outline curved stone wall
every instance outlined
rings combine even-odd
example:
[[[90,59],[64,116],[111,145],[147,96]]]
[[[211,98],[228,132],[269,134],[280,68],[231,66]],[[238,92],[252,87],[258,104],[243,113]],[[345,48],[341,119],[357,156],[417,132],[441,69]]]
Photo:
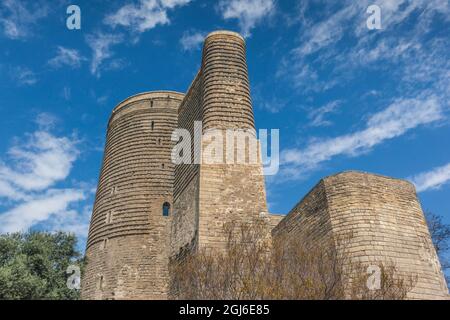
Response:
[[[108,125],[108,130],[103,161],[88,237],[86,255],[88,259],[87,269],[83,278],[82,295],[83,299],[142,299],[165,298],[167,282],[167,249],[171,215],[163,217],[162,208],[165,201],[172,206],[174,169],[171,159],[173,144],[170,139],[172,132],[177,126],[177,112],[184,95],[179,93],[162,91],[140,94],[129,98],[122,102],[114,109]]]
[[[205,148],[211,141],[203,135],[202,146],[202,164],[177,165],[175,171],[174,215],[172,221],[171,254],[173,258],[184,255],[186,251],[201,247],[224,247],[226,240],[223,224],[231,221],[240,222],[252,221],[267,210],[263,171],[259,156],[253,163],[233,161],[225,163],[225,159],[228,145],[235,152],[243,152],[246,156],[248,149],[245,143],[234,142],[232,147],[226,136],[226,129],[248,130],[249,135],[256,141],[254,122],[247,68],[245,41],[239,34],[227,31],[217,31],[209,34],[205,40],[201,68],[191,85],[179,111],[178,126],[194,133],[194,121],[201,120],[203,133],[213,130],[223,132],[223,162],[213,163],[205,161]]]
[[[251,101],[247,67],[245,53],[245,41],[239,34],[226,31],[220,31],[211,33],[206,37],[203,50],[202,72],[203,78],[203,129],[206,130],[211,128],[218,129],[228,129],[232,128],[247,129],[254,129],[254,118]]]
[[[377,175],[358,172],[347,172],[324,178],[324,182],[327,196],[327,202],[333,233],[336,236],[352,233],[352,237],[347,249],[351,254],[353,260],[368,265],[380,262],[395,265],[400,276],[417,276],[417,283],[408,295],[412,299],[442,299],[447,297],[448,291],[438,258],[435,251],[421,206],[417,198],[414,185],[407,181]]]
[[[413,185],[406,181],[373,174],[352,171],[341,173],[322,179],[274,229],[272,233],[275,237],[282,235],[296,236],[314,243],[331,238],[340,239],[351,238],[345,245],[352,263],[360,263],[366,266],[383,264],[388,266],[395,265],[399,276],[407,276],[417,277],[417,282],[407,297],[414,299],[446,299],[448,293],[446,284],[437,255],[433,246],[424,216]]]

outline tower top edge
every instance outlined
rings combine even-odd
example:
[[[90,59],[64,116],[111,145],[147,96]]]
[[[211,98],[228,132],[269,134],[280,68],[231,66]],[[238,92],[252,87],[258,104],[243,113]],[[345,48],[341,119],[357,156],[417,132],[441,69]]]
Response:
[[[240,34],[236,32],[227,30],[215,30],[217,31],[210,32],[205,38],[205,40],[213,36],[220,35],[233,36],[239,38],[243,41],[245,42],[245,41],[244,37]]]
[[[149,91],[138,93],[128,97],[120,102],[113,108],[112,113],[113,114],[123,107],[125,105],[126,105],[131,102],[136,101],[147,99],[156,98],[165,98],[169,97],[175,100],[180,100],[180,103],[184,98],[185,94],[180,92],[173,91],[167,90],[158,90],[156,91]]]
[[[357,175],[369,177],[377,177],[383,179],[394,181],[401,183],[409,184],[411,186],[415,188],[415,185],[410,181],[406,179],[398,178],[380,174],[357,170],[347,170],[339,172],[324,177],[320,180],[324,181],[334,177],[341,177],[346,176]]]

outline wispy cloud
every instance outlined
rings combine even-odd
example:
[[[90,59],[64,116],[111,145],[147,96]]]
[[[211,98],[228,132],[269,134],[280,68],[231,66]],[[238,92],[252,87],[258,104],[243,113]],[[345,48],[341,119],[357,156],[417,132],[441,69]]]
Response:
[[[137,33],[141,33],[154,28],[158,25],[165,25],[170,23],[170,20],[168,16],[168,11],[176,7],[188,4],[192,0],[141,0],[137,3],[130,3],[123,6],[115,12],[105,17],[104,23],[114,28],[118,26],[126,27],[130,29],[130,31]]]
[[[106,64],[105,61],[111,58],[114,54],[112,47],[124,42],[129,38],[131,43],[136,43],[139,39],[140,34],[161,25],[165,25],[170,24],[169,11],[188,4],[192,0],[140,0],[138,1],[125,4],[116,11],[105,16],[103,23],[111,28],[115,29],[122,27],[120,33],[107,31],[100,31],[87,35],[86,40],[93,53],[90,66],[91,73],[99,77],[102,70],[116,70],[123,69],[126,64],[125,60],[121,59],[113,59]]]
[[[336,100],[328,103],[326,105],[316,108],[311,109],[308,113],[308,119],[310,120],[309,124],[314,127],[327,126],[331,125],[333,123],[329,120],[325,119],[327,115],[332,113],[336,113],[338,109],[342,102],[340,100]]]
[[[309,20],[310,27],[302,30],[300,40],[300,45],[292,51],[301,58],[314,53],[324,48],[330,49],[343,39],[344,35],[348,34],[358,39],[358,45],[363,44],[368,44],[367,40],[376,40],[377,33],[369,33],[366,27],[366,20],[368,15],[364,14],[369,5],[374,4],[374,1],[368,0],[353,1],[344,0],[340,7],[329,6],[323,14],[325,18],[313,23]],[[375,2],[381,9],[383,30],[391,30],[412,17],[414,13],[420,13],[421,17],[418,23],[416,31],[422,33],[428,31],[428,26],[436,13],[448,13],[448,3],[446,4],[440,0],[379,0]],[[392,35],[382,33],[386,37],[391,37]],[[377,41],[373,41],[377,45]]]
[[[87,205],[83,206],[78,210],[69,209],[74,202],[82,202],[86,200],[88,196],[87,192],[83,190],[83,194],[78,194],[79,198],[77,198],[77,190],[73,190],[73,194],[69,194],[71,190],[66,190],[68,194],[66,195],[72,199],[79,199],[69,203],[65,210],[57,211],[51,214],[48,219],[42,221],[36,224],[36,228],[41,228],[46,230],[70,232],[77,235],[78,239],[82,241],[86,240],[89,228],[89,225],[92,212],[92,205]]]
[[[61,95],[66,101],[70,100],[71,96],[71,88],[67,86],[64,86],[63,90],[62,91]]]
[[[282,161],[285,173],[289,173],[292,178],[298,178],[304,173],[315,169],[322,163],[340,155],[353,156],[368,152],[377,145],[387,140],[398,137],[419,126],[434,123],[445,118],[443,107],[439,103],[435,97],[426,97],[428,98],[405,99],[396,100],[389,106],[385,109],[371,116],[368,120],[364,129],[356,132],[322,140],[315,140],[302,149],[288,149],[282,153]]]
[[[275,97],[264,98],[261,93],[255,90],[254,95],[253,94],[254,98],[253,104],[257,107],[264,110],[268,111],[270,113],[274,114],[279,113],[282,109],[286,107],[287,103],[282,99]]]
[[[331,15],[329,18],[312,25],[304,31],[301,36],[301,44],[293,50],[294,55],[299,58],[302,58],[318,51],[321,49],[337,42],[341,39],[344,34],[343,30],[347,26],[343,22],[354,17],[357,11],[357,5],[349,5]]]
[[[194,32],[190,31],[192,32],[185,32],[180,40],[180,43],[184,51],[198,50],[203,42],[206,36],[206,32]]]
[[[288,78],[294,87],[303,89],[307,92],[321,92],[326,91],[337,85],[342,85],[350,80],[358,73],[354,70],[370,67],[374,69],[381,69],[388,64],[395,64],[396,75],[405,78],[408,66],[415,65],[425,65],[416,63],[418,54],[424,59],[433,54],[429,43],[440,36],[429,37],[429,33],[432,29],[432,21],[439,18],[450,22],[448,1],[432,0],[419,0],[415,1],[405,0],[382,0],[376,1],[364,0],[358,1],[344,0],[335,6],[324,2],[319,16],[316,9],[309,1],[304,7],[303,11],[305,18],[300,21],[298,40],[298,45],[291,50],[282,61],[277,75]],[[382,17],[382,30],[371,31],[366,28],[366,8],[372,4],[380,5]],[[440,44],[444,51],[448,45],[448,41],[434,41],[436,45]],[[449,60],[445,55],[440,57],[433,55],[440,60]],[[399,80],[399,86],[404,85]],[[349,42],[355,44],[349,46]]]
[[[26,67],[22,66],[17,66],[10,69],[10,75],[13,80],[17,85],[22,86],[27,86],[34,85],[38,80],[37,75],[30,69]]]
[[[73,68],[79,68],[82,62],[86,60],[80,53],[78,50],[74,49],[66,48],[62,46],[58,46],[56,56],[49,60],[48,63],[51,67],[58,68],[65,66]]]
[[[277,75],[280,80],[285,80],[296,89],[300,89],[305,100],[314,99],[316,93],[333,94],[331,89],[337,86],[357,89],[362,74],[372,74],[392,82],[388,92],[383,85],[373,88],[382,93],[383,100],[390,96],[393,102],[388,108],[370,117],[362,130],[327,139],[311,139],[304,147],[286,150],[283,154],[284,163],[281,171],[286,178],[302,178],[310,171],[337,156],[356,156],[370,151],[376,146],[394,138],[399,137],[419,126],[435,123],[444,118],[449,106],[450,79],[449,74],[450,61],[448,50],[450,39],[439,31],[433,21],[439,21],[442,26],[449,26],[450,12],[448,1],[432,0],[382,0],[376,1],[364,0],[358,1],[344,0],[338,4],[325,1],[317,1],[323,5],[319,15],[316,7],[309,2],[302,7],[303,19],[299,20],[298,43],[281,61]],[[371,3],[381,6],[382,22],[382,30],[368,30],[366,26],[366,9]],[[329,123],[324,116],[336,110],[334,106],[325,106],[308,115],[312,126]],[[364,103],[365,97],[360,95]]]
[[[76,140],[66,137],[56,137],[47,131],[39,130],[30,135],[27,140],[16,144],[9,149],[8,154],[11,165],[7,165],[4,161],[0,161],[0,181],[21,190],[28,191],[37,191],[45,189],[57,182],[66,179],[72,168],[73,163],[76,159],[79,153]],[[40,122],[44,121],[41,117]]]
[[[111,47],[118,44],[122,42],[124,38],[122,34],[112,34],[97,32],[98,33],[91,34],[86,37],[86,40],[89,46],[92,50],[92,57],[90,69],[91,73],[98,76],[100,75],[100,70],[104,61],[105,60],[111,58],[113,54]]]
[[[275,9],[275,4],[273,0],[221,0],[218,7],[221,14],[224,19],[237,19],[242,33],[246,37],[251,36],[251,30],[265,18],[271,15]]]
[[[57,122],[58,122],[58,118],[52,114],[50,113],[45,112],[38,114],[35,120],[35,122],[38,126],[40,131],[48,132],[49,130],[53,129]]]
[[[79,190],[69,189],[65,189],[61,190],[50,190],[41,195],[31,197],[17,206],[10,210],[0,214],[0,232],[12,232],[26,230],[38,223],[49,220],[53,216],[60,221],[69,213],[71,213],[68,209],[71,203],[80,201],[85,199],[85,196],[83,192]],[[61,222],[57,224],[61,227]]]
[[[438,189],[445,184],[450,183],[450,163],[443,166],[438,167],[426,172],[421,173],[409,178],[415,185],[418,192],[421,192],[429,190]]]
[[[48,9],[45,3],[41,1],[33,1],[7,0],[3,0],[0,4],[0,26],[2,26],[2,31],[5,36],[11,39],[22,39],[31,35],[33,29],[37,24],[39,20],[47,16],[48,12]]]
[[[0,232],[8,232],[23,231],[41,224],[47,231],[63,230],[76,232],[79,236],[84,237],[87,231],[86,227],[89,219],[86,215],[79,215],[72,207],[88,197],[88,192],[82,188],[55,188],[56,183],[66,180],[69,176],[73,165],[79,154],[77,138],[71,137],[58,137],[50,132],[56,122],[55,117],[50,114],[40,114],[36,119],[39,129],[32,134],[28,135],[26,139],[16,140],[4,159],[0,159],[0,198],[2,202],[1,208],[6,211],[0,213]]]

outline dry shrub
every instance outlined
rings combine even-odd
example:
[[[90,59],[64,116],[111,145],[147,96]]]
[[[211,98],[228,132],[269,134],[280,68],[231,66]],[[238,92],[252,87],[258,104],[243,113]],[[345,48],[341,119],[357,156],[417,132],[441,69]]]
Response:
[[[250,300],[267,299],[306,299],[311,300],[350,299],[405,299],[407,294],[414,286],[414,278],[400,278],[394,265],[384,266],[380,264],[380,280],[381,287],[377,290],[368,290],[367,281],[370,275],[365,265],[352,263],[346,247],[350,238],[318,242],[307,241],[299,238],[278,237],[273,241],[269,236],[269,230],[264,220],[256,220],[250,223],[229,223],[224,225],[227,241],[222,249],[199,249],[194,253],[187,255],[180,261],[171,263],[171,293],[173,298],[180,299]]]
[[[368,280],[371,275],[367,271],[367,266],[357,265],[354,269],[349,292],[348,298],[362,300],[402,300],[407,299],[407,295],[415,286],[417,282],[417,275],[407,274],[400,274],[394,263],[391,261],[383,264],[381,263],[374,265],[378,267],[380,283],[379,288],[375,290],[368,290]]]

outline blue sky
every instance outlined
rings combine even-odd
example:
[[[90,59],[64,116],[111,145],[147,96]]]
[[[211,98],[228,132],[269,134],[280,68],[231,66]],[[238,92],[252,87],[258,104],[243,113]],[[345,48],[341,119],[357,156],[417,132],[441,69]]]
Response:
[[[280,128],[281,167],[278,175],[266,178],[270,212],[287,213],[322,177],[346,170],[360,170],[411,180],[416,184],[423,208],[443,216],[450,224],[450,128],[449,124],[450,60],[450,8],[447,0],[295,1],[255,0],[203,1],[199,0],[55,1],[32,1],[2,0],[0,7],[0,231],[7,232],[30,228],[72,231],[81,237],[80,248],[84,247],[102,156],[107,120],[114,105],[137,92],[165,89],[185,92],[200,66],[202,38],[208,33],[218,29],[236,30],[246,36],[249,71],[257,128]],[[66,7],[76,3],[81,9],[81,30],[68,30],[66,26]],[[382,30],[368,30],[366,8],[373,3],[381,8]]]

